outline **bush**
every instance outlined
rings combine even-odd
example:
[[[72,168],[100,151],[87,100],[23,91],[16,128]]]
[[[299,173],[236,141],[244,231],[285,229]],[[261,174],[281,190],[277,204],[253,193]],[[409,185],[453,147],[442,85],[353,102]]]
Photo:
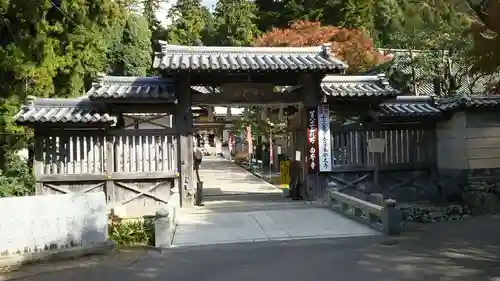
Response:
[[[4,172],[0,170],[0,197],[22,196],[35,195],[35,178],[31,169],[26,161],[16,155],[7,155],[7,168]]]
[[[108,226],[109,238],[117,243],[118,247],[139,245],[145,246],[150,245],[154,245],[154,230],[153,219],[148,218],[132,220],[124,220],[116,215],[112,212],[109,216],[108,222]]]

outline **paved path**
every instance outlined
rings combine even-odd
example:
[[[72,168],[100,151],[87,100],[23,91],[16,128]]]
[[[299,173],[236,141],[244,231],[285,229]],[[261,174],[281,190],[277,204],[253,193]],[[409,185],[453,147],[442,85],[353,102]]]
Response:
[[[204,157],[199,173],[201,178],[204,183],[204,192],[205,196],[218,195],[255,194],[281,194],[281,190],[251,174],[244,169],[226,159],[212,156]]]
[[[180,246],[209,245],[207,244],[229,243],[282,240],[299,239],[343,237],[375,235],[380,235],[380,233],[368,227],[346,218],[325,208],[310,207],[312,208],[289,208],[281,210],[268,210],[245,212],[235,212],[182,215],[174,237],[174,246]]]
[[[82,281],[95,280],[118,281],[156,281],[171,280],[194,281],[293,281],[318,280],[381,281],[500,281],[500,219],[493,217],[486,217],[428,225],[396,238],[381,236],[372,236],[337,239],[318,239],[216,245],[173,249],[162,252],[152,251],[137,254],[123,253],[97,262],[75,261],[56,266],[31,266],[18,273],[3,274],[1,280],[24,276],[23,281]],[[56,272],[37,274],[37,272],[55,270]]]
[[[200,174],[204,183],[204,192],[206,200],[206,206],[201,208],[187,209],[182,210],[174,237],[173,245],[178,247],[187,246],[247,242],[284,240],[314,238],[325,238],[376,235],[381,235],[377,231],[349,219],[324,207],[309,203],[292,201],[282,196],[280,190],[225,159],[212,157],[205,157]]]

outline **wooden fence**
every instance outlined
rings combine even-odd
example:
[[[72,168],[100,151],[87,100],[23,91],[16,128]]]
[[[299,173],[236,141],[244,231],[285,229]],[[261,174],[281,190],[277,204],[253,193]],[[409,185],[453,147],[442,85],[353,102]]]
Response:
[[[332,131],[332,155],[333,171],[340,171],[362,169],[372,169],[377,163],[381,169],[398,169],[406,167],[411,168],[416,168],[434,161],[434,156],[430,153],[435,144],[434,137],[434,129],[430,128],[426,128],[418,125],[399,125],[397,126],[392,126],[373,128],[343,128]],[[386,144],[385,151],[377,156],[376,154],[368,151],[368,140],[374,138],[380,138],[385,139]]]
[[[148,130],[124,130],[104,133],[80,132],[68,134],[52,134],[44,136],[38,135],[36,140],[35,171],[37,179],[37,194],[62,194],[76,192],[106,191],[108,205],[120,209],[128,216],[152,215],[159,205],[167,203],[172,189],[180,184],[177,180],[177,137],[172,133],[165,130],[150,129]]]
[[[375,127],[338,127],[332,128],[332,172],[326,175],[327,185],[336,188],[341,191],[359,198],[363,198],[373,192],[382,193],[386,196],[403,200],[416,200],[416,198],[432,198],[433,186],[431,176],[432,170],[436,163],[435,149],[436,145],[434,127],[423,124],[394,124]],[[383,153],[373,153],[368,151],[368,139],[379,138],[385,139],[385,148]]]

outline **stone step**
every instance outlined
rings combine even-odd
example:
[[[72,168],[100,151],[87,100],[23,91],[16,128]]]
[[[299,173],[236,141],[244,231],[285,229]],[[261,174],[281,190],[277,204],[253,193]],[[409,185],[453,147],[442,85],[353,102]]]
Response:
[[[224,192],[226,193],[212,194],[204,194],[204,201],[206,202],[226,200],[249,201],[249,202],[254,201],[266,201],[283,202],[287,202],[291,200],[283,196],[281,192],[279,193],[270,193],[248,192]]]
[[[261,211],[272,210],[279,210],[311,208],[326,208],[326,206],[315,202],[303,201],[277,202],[268,202],[264,201],[258,202],[257,201],[249,203],[248,201],[228,200],[222,201],[212,201],[205,202],[205,206],[194,206],[183,208],[182,213],[193,214],[216,213],[243,212]]]

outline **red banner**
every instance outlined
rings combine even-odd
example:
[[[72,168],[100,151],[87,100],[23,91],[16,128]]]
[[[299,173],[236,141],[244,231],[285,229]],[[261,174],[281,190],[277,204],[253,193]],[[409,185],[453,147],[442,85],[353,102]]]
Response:
[[[273,165],[274,161],[274,152],[273,154],[274,147],[273,142],[272,135],[270,132],[269,141],[269,148],[270,146],[269,151],[270,161],[270,165]]]
[[[307,112],[307,116],[308,120],[307,129],[308,148],[306,158],[307,156],[308,169],[309,173],[316,173],[318,168],[318,131],[317,108],[310,108]]]
[[[249,156],[253,154],[253,145],[252,132],[252,128],[249,124],[246,129],[246,140],[248,144],[248,152]]]

